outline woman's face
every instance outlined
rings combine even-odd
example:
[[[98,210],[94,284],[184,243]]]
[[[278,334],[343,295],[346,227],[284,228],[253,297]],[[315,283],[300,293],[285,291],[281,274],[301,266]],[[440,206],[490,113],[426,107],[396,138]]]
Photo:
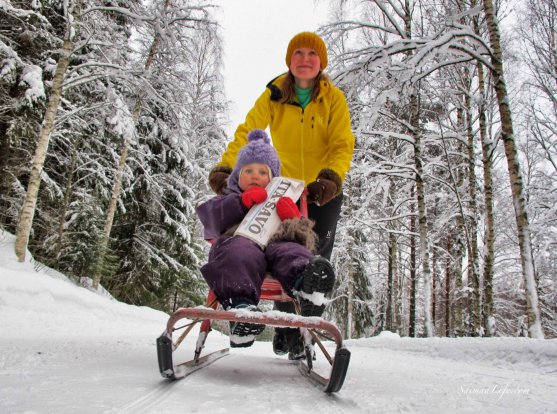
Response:
[[[269,169],[266,164],[257,163],[253,163],[245,166],[241,169],[239,176],[239,180],[238,184],[241,190],[244,191],[250,187],[255,186],[266,187],[270,180]]]
[[[320,70],[320,58],[314,49],[303,47],[296,49],[292,55],[290,66],[290,70],[294,76],[298,86],[304,88],[311,86],[312,81],[316,78]]]

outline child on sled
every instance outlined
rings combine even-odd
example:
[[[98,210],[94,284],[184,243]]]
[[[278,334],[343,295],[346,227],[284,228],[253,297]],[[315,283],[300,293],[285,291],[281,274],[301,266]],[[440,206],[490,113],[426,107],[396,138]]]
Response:
[[[280,175],[280,162],[276,151],[270,144],[270,140],[264,130],[253,130],[248,135],[248,143],[239,151],[235,166],[228,180],[228,187],[224,194],[215,197],[197,207],[196,211],[204,227],[205,240],[214,240],[209,255],[208,263],[201,268],[201,273],[225,310],[242,309],[258,312],[257,308],[265,275],[268,271],[277,279],[286,293],[299,298],[302,316],[322,316],[325,305],[315,299],[314,293],[326,294],[332,290],[336,278],[329,260],[312,254],[317,242],[312,222],[301,216],[297,206],[290,197],[280,197],[275,208],[282,223],[264,250],[257,243],[242,236],[234,236],[234,232],[251,207],[266,200],[267,194],[265,188],[272,178]],[[231,322],[230,347],[247,347],[252,345],[256,336],[264,330],[265,325],[241,322]]]

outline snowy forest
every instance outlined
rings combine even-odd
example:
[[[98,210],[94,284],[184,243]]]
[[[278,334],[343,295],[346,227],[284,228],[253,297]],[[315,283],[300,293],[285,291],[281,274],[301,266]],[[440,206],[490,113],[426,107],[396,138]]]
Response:
[[[557,337],[557,60],[557,0],[496,1],[490,0],[331,0],[318,3],[329,10],[329,21],[318,30],[329,46],[329,76],[347,95],[357,145],[344,189],[345,200],[332,260],[337,272],[337,284],[326,317],[336,322],[347,338],[369,337],[386,330],[413,337],[504,336]],[[227,144],[228,101],[223,86],[222,36],[214,2],[191,0],[0,0],[0,228],[17,236],[15,253],[22,262],[28,248],[36,261],[63,272],[80,284],[84,277],[108,290],[117,300],[170,312],[177,307],[203,304],[207,288],[198,270],[208,251],[193,207],[211,195],[206,178]]]

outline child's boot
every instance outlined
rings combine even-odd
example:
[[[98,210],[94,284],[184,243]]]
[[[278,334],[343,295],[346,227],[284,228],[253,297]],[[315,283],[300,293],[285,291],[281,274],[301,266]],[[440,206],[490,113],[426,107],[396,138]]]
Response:
[[[301,312],[302,316],[322,316],[327,301],[324,296],[332,291],[335,281],[335,274],[332,266],[328,260],[320,256],[314,256],[306,266],[296,284],[297,288],[297,295],[299,299],[301,307]]]
[[[249,347],[254,343],[256,336],[262,333],[266,325],[243,322],[238,322],[230,321],[230,345],[232,348]],[[245,303],[241,303],[228,310],[241,310],[259,312],[261,311],[256,306]]]

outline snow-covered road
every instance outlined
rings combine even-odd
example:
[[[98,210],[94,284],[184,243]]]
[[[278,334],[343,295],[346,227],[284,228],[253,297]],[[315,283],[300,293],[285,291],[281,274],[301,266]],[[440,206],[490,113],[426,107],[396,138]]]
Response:
[[[533,353],[541,353],[555,362],[555,350],[537,343],[533,345],[516,340],[495,339],[487,350],[476,340],[407,340],[391,336],[350,342],[352,361],[345,385],[339,394],[328,396],[299,374],[297,367],[286,359],[273,355],[269,343],[257,343],[252,349],[232,350],[231,355],[179,382],[167,382],[158,377],[153,336],[145,338],[128,334],[122,338],[114,337],[97,338],[93,336],[68,340],[49,338],[24,339],[4,338],[0,341],[1,362],[0,379],[0,412],[7,413],[175,413],[178,406],[187,413],[237,413],[241,412],[292,413],[304,412],[335,413],[405,412],[438,413],[454,412],[525,413],[557,412],[557,375],[549,362],[537,367],[523,360]],[[215,333],[214,341],[226,346],[226,339]]]
[[[232,349],[230,355],[185,379],[172,383],[159,378],[154,340],[162,331],[168,315],[151,309],[125,305],[76,286],[60,277],[36,273],[30,263],[18,264],[12,256],[10,235],[0,236],[0,413],[238,413],[247,412],[266,413],[425,413],[557,413],[557,341],[508,338],[410,339],[387,333],[375,338],[347,341],[353,357],[343,389],[336,395],[327,395],[300,374],[295,364],[273,354],[270,343],[258,342],[250,349]],[[214,331],[209,338],[208,352],[228,345],[227,338]],[[191,358],[192,337],[184,343],[185,358]],[[317,365],[326,366],[320,359]]]

